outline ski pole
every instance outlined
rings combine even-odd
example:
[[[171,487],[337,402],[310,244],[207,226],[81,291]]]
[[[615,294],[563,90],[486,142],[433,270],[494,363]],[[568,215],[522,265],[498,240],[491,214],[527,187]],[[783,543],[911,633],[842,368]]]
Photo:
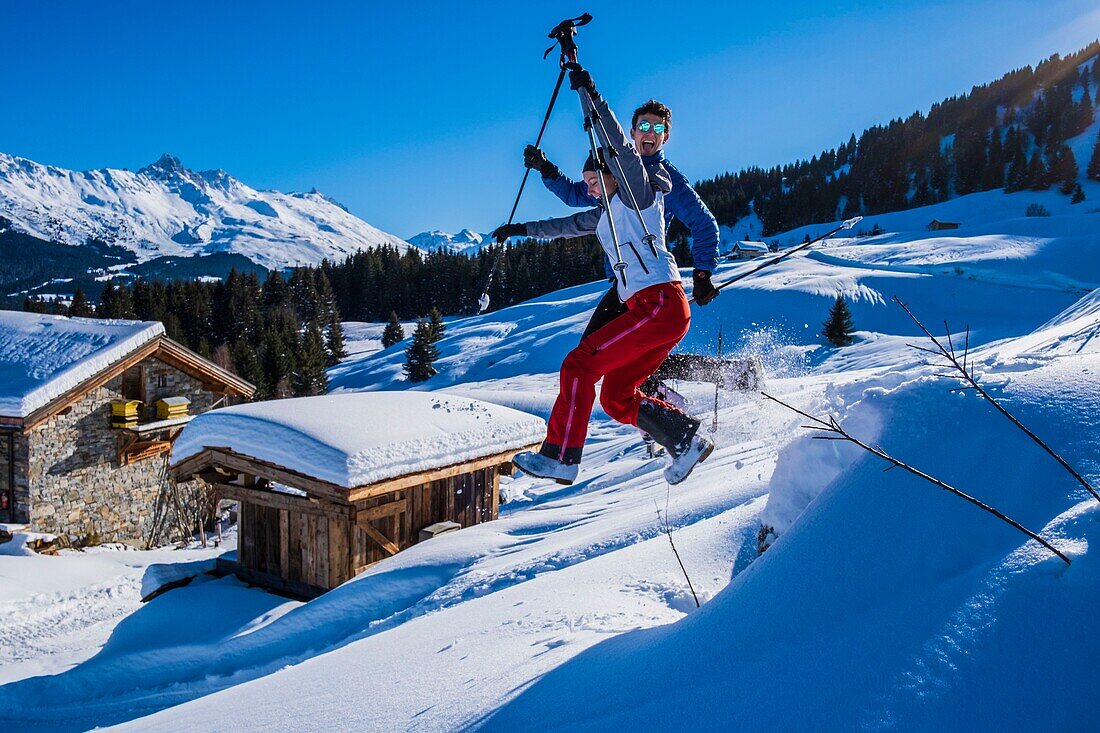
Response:
[[[650,231],[645,221],[635,195],[618,158],[619,153],[610,143],[611,139],[602,117],[595,108],[591,96],[587,90],[581,90],[583,94],[582,99],[587,107],[591,112],[592,119],[598,124],[603,134],[603,139],[608,142],[608,154],[618,170],[621,185],[627,192],[632,207],[644,232],[643,241],[651,250],[655,258],[659,255],[656,250],[656,237]]]
[[[799,251],[809,247],[824,240],[842,230],[850,229],[864,217],[857,216],[844,221],[841,225],[810,241],[793,248],[778,257],[771,259],[748,271],[740,274],[724,282],[714,289],[718,291],[733,283],[743,279],[783,260]],[[693,304],[696,300],[692,297],[688,302]]]
[[[607,219],[617,261],[611,266],[621,280],[624,288],[627,287],[626,264],[622,258],[620,244],[614,218],[611,213],[609,197],[601,170],[596,172],[599,185],[601,202]],[[591,98],[587,91],[582,89],[581,100],[585,117],[584,128],[589,138],[592,158],[598,168],[600,159],[598,144],[593,126],[593,115],[598,114],[592,104]]]
[[[547,35],[556,41],[544,54],[544,60],[556,46],[561,46],[560,70],[535,143],[536,149],[540,145],[566,74],[565,63],[576,61],[577,48],[573,37],[576,33],[576,28],[591,22],[592,16],[586,13],[578,17],[562,21]],[[494,275],[502,256],[503,248],[494,259],[484,290],[479,300],[479,314],[488,308],[489,302],[488,292]],[[507,222],[508,226],[512,223],[531,170],[526,168]]]

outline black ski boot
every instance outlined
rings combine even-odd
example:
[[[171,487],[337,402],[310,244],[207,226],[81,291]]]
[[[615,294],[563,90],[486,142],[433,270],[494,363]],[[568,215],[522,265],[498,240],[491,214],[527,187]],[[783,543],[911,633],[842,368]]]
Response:
[[[637,426],[653,437],[656,442],[664,446],[674,461],[663,473],[670,484],[677,484],[686,479],[696,464],[703,461],[713,452],[714,446],[709,439],[696,435],[701,423],[696,419],[678,410],[648,399],[643,399],[639,407]]]

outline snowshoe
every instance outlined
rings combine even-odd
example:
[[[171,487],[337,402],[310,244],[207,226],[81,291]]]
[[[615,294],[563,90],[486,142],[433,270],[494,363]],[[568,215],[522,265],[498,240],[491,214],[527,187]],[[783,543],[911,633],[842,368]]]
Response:
[[[669,484],[675,485],[685,480],[697,464],[707,459],[713,451],[715,446],[708,438],[696,435],[692,439],[691,443],[685,450],[674,457],[672,462],[664,471],[664,476]]]
[[[550,479],[562,485],[571,485],[578,476],[579,468],[578,464],[567,464],[539,453],[525,451],[516,455],[513,459],[514,464],[525,473],[539,478]]]

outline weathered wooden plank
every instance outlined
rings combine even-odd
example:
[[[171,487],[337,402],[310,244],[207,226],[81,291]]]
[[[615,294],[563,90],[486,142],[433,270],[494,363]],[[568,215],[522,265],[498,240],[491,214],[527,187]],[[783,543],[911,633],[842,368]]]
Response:
[[[491,491],[492,491],[491,502],[491,513],[489,518],[492,520],[496,520],[499,516],[500,492],[500,472],[493,472]]]
[[[424,472],[410,474],[352,488],[348,494],[348,499],[353,502],[404,489],[423,483],[440,480],[489,466],[496,466],[510,461],[515,454],[525,450],[535,450],[540,444],[536,444],[507,451],[472,461],[457,463]]]
[[[277,509],[279,522],[279,573],[284,578],[289,577],[289,511],[285,509]]]
[[[398,554],[399,549],[396,545],[371,525],[367,524],[359,527],[372,539],[392,555]]]
[[[310,494],[339,503],[349,502],[348,490],[335,484],[310,477],[266,461],[227,450],[208,447],[212,462],[243,473],[248,473],[303,490]]]
[[[288,579],[300,581],[302,577],[301,544],[301,514],[293,511],[287,511],[288,524],[287,569],[285,575]]]
[[[390,502],[359,510],[356,515],[356,522],[361,524],[383,518],[397,515],[406,511],[408,503],[404,498],[399,500]]]
[[[238,505],[238,562],[247,567],[250,561],[250,548],[252,541],[251,529],[248,518],[248,502],[241,501]]]
[[[280,493],[264,489],[254,488],[219,482],[209,484],[218,491],[219,498],[247,501],[254,504],[304,513],[328,516],[349,520],[353,518],[355,509],[350,505]]]
[[[185,481],[194,474],[207,468],[211,465],[211,452],[208,450],[203,450],[195,454],[186,458],[169,468],[169,473],[178,481]]]
[[[317,585],[328,588],[329,574],[329,539],[328,522],[326,518],[320,517],[316,517],[316,539],[317,545],[315,554]]]
[[[279,574],[281,565],[280,552],[280,545],[279,530],[280,526],[279,515],[280,510],[272,507],[265,507],[265,513],[264,521],[268,544],[267,567],[267,572],[275,574]]]
[[[328,587],[335,587],[347,580],[350,576],[349,570],[350,556],[347,537],[350,527],[350,522],[331,519],[327,519],[329,543],[329,576]]]

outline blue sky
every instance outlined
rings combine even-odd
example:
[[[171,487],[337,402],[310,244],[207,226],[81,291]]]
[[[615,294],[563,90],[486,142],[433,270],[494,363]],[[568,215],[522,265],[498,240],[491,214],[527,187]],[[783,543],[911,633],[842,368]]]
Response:
[[[580,58],[621,118],[650,96],[673,108],[673,136],[665,150],[692,181],[751,164],[766,166],[816,154],[870,125],[905,115],[1056,52],[1073,52],[1100,35],[1100,9],[1093,0],[976,0],[966,3],[937,1],[753,2],[416,3],[332,2],[0,2],[5,57],[0,66],[0,151],[67,168],[140,167],[171,151],[192,169],[223,168],[252,186],[290,191],[318,187],[376,226],[405,238],[425,229],[488,231],[506,217],[523,171],[520,152],[536,135],[557,71],[552,60],[542,61],[548,30],[561,19],[588,10],[596,19],[579,34]],[[585,141],[575,96],[561,97],[543,145],[562,169],[573,173],[583,162]],[[559,215],[563,208],[539,185],[525,193],[518,219]]]

